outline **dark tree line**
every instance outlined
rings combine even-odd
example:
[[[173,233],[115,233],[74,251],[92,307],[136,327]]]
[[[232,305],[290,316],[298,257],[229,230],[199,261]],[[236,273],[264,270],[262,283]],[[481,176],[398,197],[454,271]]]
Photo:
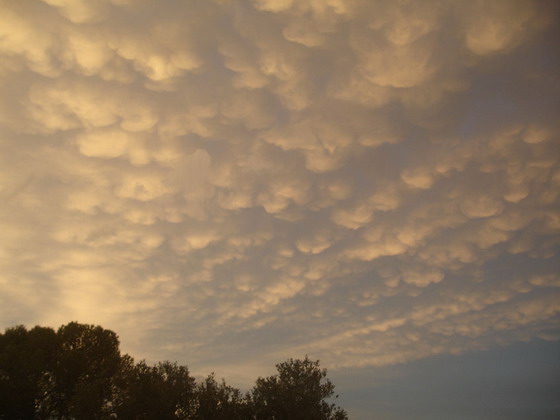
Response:
[[[213,373],[199,383],[191,376],[187,367],[166,361],[151,366],[142,361],[136,362],[128,355],[120,353],[118,336],[114,333],[101,327],[72,322],[56,330],[37,326],[29,330],[22,326],[10,328],[0,335],[0,419],[112,419],[165,420],[169,419],[280,420],[296,419],[315,420],[330,419],[337,420],[348,419],[345,411],[327,400],[334,397],[334,386],[326,376],[326,369],[320,369],[319,361],[290,359],[276,365],[278,373],[269,377],[257,379],[254,387],[247,393],[216,380]]]

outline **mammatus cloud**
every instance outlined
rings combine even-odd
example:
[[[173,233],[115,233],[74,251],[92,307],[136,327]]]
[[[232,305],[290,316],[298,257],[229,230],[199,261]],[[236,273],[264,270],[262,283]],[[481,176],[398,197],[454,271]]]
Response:
[[[394,364],[441,353],[456,353],[540,337],[557,340],[560,303],[558,271],[560,178],[557,117],[558,71],[553,1],[398,2],[386,1],[223,1],[31,0],[18,2],[3,1],[0,22],[0,182],[2,241],[0,252],[1,324],[62,324],[74,319],[116,329],[128,350],[139,357],[182,360],[200,369],[218,364],[227,372],[236,372],[236,365],[267,365],[281,357],[307,353],[333,367]]]

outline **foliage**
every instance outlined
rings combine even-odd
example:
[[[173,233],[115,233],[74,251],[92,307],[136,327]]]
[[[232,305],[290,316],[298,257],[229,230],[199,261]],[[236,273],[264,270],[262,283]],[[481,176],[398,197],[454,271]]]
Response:
[[[195,379],[189,375],[187,367],[179,366],[175,363],[165,362],[150,367],[143,361],[134,365],[130,357],[116,381],[117,390],[114,402],[114,410],[117,418],[134,419],[187,419],[191,418],[194,395]]]
[[[224,380],[219,384],[215,379],[214,374],[210,374],[203,382],[198,385],[196,390],[197,396],[197,405],[194,418],[198,420],[209,419],[239,420],[251,418],[251,412],[244,395],[237,389],[226,384]]]
[[[296,360],[292,359],[276,365],[279,374],[264,378],[258,378],[250,396],[257,419],[276,419],[280,420],[297,419],[319,420],[326,419],[347,419],[346,413],[334,404],[329,404],[325,400],[334,396],[334,386],[328,378],[326,369],[320,369],[318,361],[312,361],[306,356],[304,360]]]
[[[53,387],[48,390],[49,399],[42,408],[46,415],[54,415],[58,418],[78,418],[83,419],[108,417],[111,413],[112,381],[114,377],[121,368],[121,356],[119,350],[119,342],[115,333],[97,326],[87,325],[73,322],[58,329],[57,336],[59,341],[58,350],[53,372]]]
[[[213,373],[197,384],[187,367],[166,361],[150,366],[143,361],[135,363],[131,356],[120,354],[118,337],[115,333],[102,327],[72,322],[56,330],[37,326],[29,330],[22,326],[8,328],[0,337],[0,419],[7,420],[39,418],[43,419],[168,419],[201,420],[206,419],[239,420],[283,419],[338,420],[348,419],[344,410],[325,400],[334,396],[334,386],[326,376],[326,370],[319,367],[319,361],[290,359],[277,365],[278,375],[258,379],[253,389],[246,394],[222,381],[217,382]]]
[[[36,409],[34,400],[50,385],[57,346],[57,338],[54,330],[48,328],[36,327],[28,331],[22,326],[7,329],[5,333],[0,335],[0,418],[6,419],[33,418]]]

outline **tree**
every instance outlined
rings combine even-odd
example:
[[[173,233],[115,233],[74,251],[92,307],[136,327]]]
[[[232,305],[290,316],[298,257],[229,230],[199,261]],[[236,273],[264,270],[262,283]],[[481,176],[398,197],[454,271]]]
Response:
[[[345,411],[326,400],[334,396],[334,386],[326,376],[326,369],[320,369],[318,361],[290,359],[277,365],[278,374],[257,380],[254,388],[247,395],[226,384],[224,380],[218,383],[212,373],[198,385],[186,366],[166,361],[150,366],[143,361],[136,363],[132,357],[120,354],[118,337],[115,333],[97,326],[72,322],[55,330],[36,326],[28,331],[23,325],[7,329],[0,337],[0,420],[11,420],[37,418],[52,419],[75,419],[196,420],[240,420],[244,419],[261,420],[347,420]]]
[[[72,322],[60,327],[57,332],[58,344],[55,362],[52,373],[53,386],[49,393],[43,398],[39,411],[43,416],[54,417],[61,419],[73,418],[90,419],[109,418],[112,409],[111,405],[113,382],[113,377],[121,369],[121,359],[118,336],[113,332],[97,326]]]
[[[304,360],[298,360],[290,359],[285,362],[275,365],[279,374],[264,378],[258,378],[255,386],[252,390],[249,397],[256,419],[293,420],[303,419],[310,420],[340,420],[347,419],[346,412],[332,403],[330,404],[325,400],[334,396],[334,386],[328,378],[326,369],[320,369],[318,361],[312,361],[306,356]]]
[[[251,417],[245,396],[237,389],[226,384],[224,380],[219,384],[215,379],[214,374],[211,374],[200,384],[196,387],[197,405],[193,418],[198,420],[211,419],[236,420],[243,420]]]
[[[117,390],[114,401],[114,407],[117,418],[145,420],[157,419],[166,420],[191,418],[194,410],[195,386],[195,380],[190,375],[187,367],[178,365],[167,361],[153,366],[148,366],[143,360],[135,365],[130,357],[116,382]]]
[[[55,361],[57,345],[57,338],[53,329],[38,326],[28,331],[24,326],[19,326],[5,330],[5,334],[0,334],[0,419],[22,419],[33,418],[36,408],[36,403],[45,393],[49,392],[52,369]]]

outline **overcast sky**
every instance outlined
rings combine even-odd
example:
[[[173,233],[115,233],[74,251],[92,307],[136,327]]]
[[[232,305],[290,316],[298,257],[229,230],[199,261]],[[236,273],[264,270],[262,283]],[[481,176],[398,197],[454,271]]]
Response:
[[[362,407],[375,396],[380,418],[407,419],[412,414],[394,405],[419,378],[440,391],[422,399],[434,418],[461,419],[461,403],[453,411],[436,403],[472,385],[473,377],[454,374],[454,388],[440,378],[446,369],[484,372],[487,384],[529,380],[549,391],[559,383],[532,373],[528,360],[547,360],[546,371],[559,373],[560,251],[560,71],[558,9],[556,1],[236,0],[0,0],[0,327],[37,324],[57,327],[73,320],[100,325],[118,332],[124,350],[138,359],[180,361],[198,375],[211,372],[245,388],[283,359],[308,355],[330,370],[353,418],[372,418],[377,406]],[[536,398],[526,403],[554,419],[554,410]],[[521,374],[504,379],[503,371],[518,368]],[[512,359],[501,369],[493,362]]]

